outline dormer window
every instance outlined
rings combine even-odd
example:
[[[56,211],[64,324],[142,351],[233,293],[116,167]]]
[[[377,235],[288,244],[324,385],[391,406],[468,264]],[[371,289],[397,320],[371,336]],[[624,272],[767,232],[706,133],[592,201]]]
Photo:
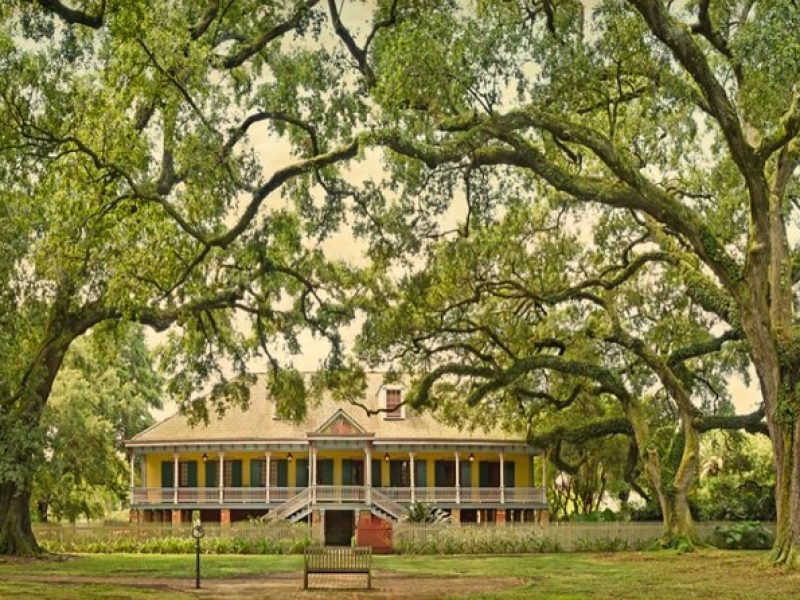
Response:
[[[399,388],[385,388],[385,409],[384,418],[389,420],[392,419],[404,419],[404,407],[402,404],[402,390]]]

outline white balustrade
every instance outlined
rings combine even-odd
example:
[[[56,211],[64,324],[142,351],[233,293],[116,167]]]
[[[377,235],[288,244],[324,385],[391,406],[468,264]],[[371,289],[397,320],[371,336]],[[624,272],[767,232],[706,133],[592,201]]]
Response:
[[[219,488],[187,488],[155,488],[140,487],[131,489],[131,501],[134,506],[174,504],[176,497],[178,504],[218,504]],[[460,492],[461,505],[480,504],[500,504],[502,498],[509,504],[545,503],[546,499],[544,487],[509,487],[502,490],[498,487],[461,487]],[[367,503],[367,487],[358,485],[343,486],[335,485],[316,485],[316,503],[341,503],[362,504]],[[222,490],[225,504],[264,504],[267,487],[227,487]],[[433,504],[456,504],[456,487],[414,487],[415,501]],[[280,504],[294,497],[307,487],[269,487],[269,496],[271,505]],[[383,487],[375,489],[394,502],[406,505],[412,501],[410,487]]]

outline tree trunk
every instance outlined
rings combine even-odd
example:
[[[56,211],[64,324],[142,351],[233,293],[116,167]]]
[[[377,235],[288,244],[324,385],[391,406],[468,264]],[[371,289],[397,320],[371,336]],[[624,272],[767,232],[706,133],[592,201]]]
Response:
[[[666,506],[661,506],[664,513],[664,520],[665,536],[673,540],[683,538],[694,539],[695,535],[694,524],[688,500],[689,490],[696,477],[699,460],[699,435],[694,425],[692,416],[685,412],[681,415],[683,442],[681,458],[671,483],[671,488],[665,496],[667,500]]]
[[[800,385],[800,350],[792,348],[791,337],[777,336],[765,330],[764,324],[757,314],[742,312],[742,322],[751,345],[751,354],[759,378],[773,451],[776,476],[776,534],[772,557],[775,563],[795,567],[800,566],[798,551],[800,547],[800,421],[798,411]]]
[[[778,370],[780,378],[775,398],[767,401],[767,405],[775,407],[771,412],[768,407],[767,413],[774,454],[774,462],[776,473],[776,535],[772,557],[774,562],[792,567],[800,567],[800,420],[796,414],[798,382],[800,378],[800,365],[792,366],[785,363]]]
[[[664,536],[666,540],[671,541],[693,539],[695,534],[694,522],[692,517],[687,498],[685,494],[677,494],[672,498],[668,498],[666,505],[661,507],[664,512]]]
[[[688,501],[688,490],[694,478],[699,458],[699,437],[689,416],[683,415],[681,421],[684,438],[680,462],[671,478],[656,449],[649,441],[649,429],[637,406],[629,406],[627,410],[634,432],[634,437],[639,448],[640,458],[658,500],[663,522],[663,540],[670,545],[679,540],[693,539],[695,534],[693,520]]]
[[[0,481],[0,555],[30,556],[44,552],[36,541],[31,524],[30,507],[34,474],[40,463],[44,437],[41,427],[41,419],[55,379],[69,345],[82,331],[77,332],[67,329],[47,337],[48,343],[44,345],[22,381],[9,410],[3,415],[6,419],[0,421],[0,449],[1,472],[10,472],[12,476]],[[50,325],[58,331],[55,318]]]
[[[666,489],[662,484],[656,491],[657,497],[662,514],[663,528],[662,538],[667,545],[671,545],[680,540],[694,539],[695,533],[694,523],[688,501],[688,486],[683,489]]]
[[[30,502],[31,494],[30,487],[23,489],[13,482],[5,482],[0,484],[0,555],[31,556],[39,554],[42,550],[36,540],[32,530],[30,515]]]

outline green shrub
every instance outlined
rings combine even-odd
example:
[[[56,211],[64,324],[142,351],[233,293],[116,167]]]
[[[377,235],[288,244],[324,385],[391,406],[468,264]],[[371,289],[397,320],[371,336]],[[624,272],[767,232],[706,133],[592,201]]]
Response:
[[[632,543],[627,540],[616,537],[608,539],[595,539],[591,540],[583,538],[576,541],[574,547],[575,551],[582,552],[616,552],[636,549]]]
[[[193,539],[184,537],[154,537],[142,539],[127,536],[109,540],[73,540],[67,543],[56,540],[45,540],[40,543],[46,550],[56,553],[72,552],[95,553],[190,554],[195,552],[195,543]],[[205,539],[202,543],[202,552],[206,554],[291,554],[302,553],[304,548],[313,543],[309,536],[298,538],[271,539],[266,537],[254,539],[236,536],[231,538],[215,537]]]
[[[717,526],[711,539],[711,543],[718,548],[731,549],[767,549],[771,548],[774,540],[774,534],[760,523],[756,521],[747,521]]]
[[[575,514],[570,516],[570,520],[576,522],[614,522],[620,520],[620,515],[612,510],[607,508],[601,511],[597,511],[586,514]]]

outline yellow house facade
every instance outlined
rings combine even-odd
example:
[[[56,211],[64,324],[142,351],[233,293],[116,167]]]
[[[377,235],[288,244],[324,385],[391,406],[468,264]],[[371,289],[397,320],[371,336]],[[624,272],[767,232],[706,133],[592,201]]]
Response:
[[[463,430],[439,423],[428,414],[414,412],[403,404],[404,387],[384,384],[382,373],[371,373],[362,406],[344,405],[327,398],[309,409],[306,419],[300,424],[278,417],[275,404],[268,396],[265,378],[260,376],[252,391],[248,410],[230,409],[225,415],[194,427],[181,415],[170,416],[127,441],[131,471],[131,518],[147,522],[170,520],[174,523],[190,520],[193,510],[199,510],[203,521],[224,524],[252,517],[306,521],[317,525],[327,543],[349,543],[361,524],[392,523],[403,518],[412,502],[422,502],[443,509],[457,522],[488,522],[529,521],[541,518],[546,511],[541,452],[500,430],[484,432]]]

